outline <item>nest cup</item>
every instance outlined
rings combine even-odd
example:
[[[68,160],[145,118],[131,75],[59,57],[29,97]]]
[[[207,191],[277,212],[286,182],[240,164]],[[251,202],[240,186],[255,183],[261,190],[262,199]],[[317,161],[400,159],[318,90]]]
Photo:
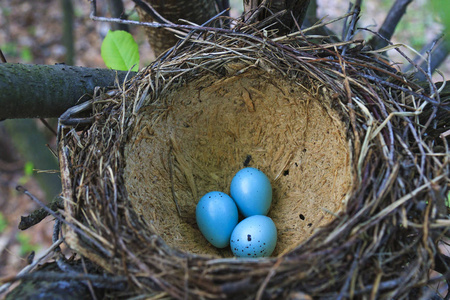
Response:
[[[341,209],[351,185],[351,158],[345,125],[340,120],[339,114],[331,108],[331,100],[325,95],[313,94],[295,81],[282,79],[276,72],[272,74],[256,68],[251,68],[241,74],[207,75],[188,81],[180,87],[174,88],[141,111],[139,121],[130,135],[130,139],[125,148],[125,182],[130,200],[137,213],[153,226],[166,243],[173,247],[196,254],[212,254],[229,257],[232,251],[220,251],[209,244],[199,231],[195,219],[195,207],[201,197],[211,191],[229,192],[230,183],[235,173],[246,166],[258,168],[267,174],[273,186],[273,203],[269,215],[278,227],[278,244],[274,256],[293,248],[310,235],[316,227],[325,224]],[[243,70],[246,64],[233,64]],[[230,69],[232,62],[223,69]]]
[[[398,297],[407,295],[409,290],[425,284],[436,252],[436,237],[442,235],[446,225],[442,210],[447,190],[449,153],[445,138],[438,138],[443,131],[438,125],[447,123],[448,115],[435,110],[437,104],[432,92],[404,78],[382,60],[361,51],[358,42],[348,42],[349,50],[344,57],[337,46],[326,48],[313,44],[299,35],[267,43],[257,34],[248,37],[238,34],[212,34],[213,43],[195,39],[168,53],[122,86],[93,96],[94,121],[88,128],[77,132],[68,128],[62,130],[59,150],[66,219],[80,229],[67,228],[65,239],[72,249],[114,275],[126,275],[130,284],[128,295],[147,293],[153,296],[179,298],[291,298],[312,296],[330,298],[364,295]],[[279,238],[273,258],[241,259],[232,258],[230,249],[217,249],[207,243],[195,224],[195,206],[202,195],[214,190],[228,192],[232,176],[246,165],[264,171],[271,181],[274,193],[270,216],[277,226]],[[446,93],[438,107],[448,109],[449,98]]]

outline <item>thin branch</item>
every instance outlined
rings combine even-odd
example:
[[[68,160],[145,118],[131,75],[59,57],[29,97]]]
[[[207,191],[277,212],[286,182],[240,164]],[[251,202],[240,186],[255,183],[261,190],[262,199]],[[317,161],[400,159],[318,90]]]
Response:
[[[57,219],[56,219],[53,227],[52,242],[55,243],[59,240],[60,232],[61,232],[61,228],[62,222]]]
[[[156,20],[156,22],[163,24],[168,24],[175,25],[174,23],[166,19],[157,12],[151,5],[140,0],[133,0],[133,1],[136,5],[142,9],[155,20]],[[92,3],[95,5],[96,0],[92,0],[91,4]]]
[[[109,11],[110,11],[112,17],[123,19],[127,19],[127,15],[125,13],[125,9],[122,0],[108,0],[109,7]],[[126,24],[113,24],[113,29],[116,30],[121,30],[129,32],[129,26]]]
[[[227,11],[224,15],[228,17],[231,15],[229,15],[229,11],[230,5],[229,0],[216,0],[217,7],[219,12],[227,10]]]
[[[414,0],[397,0],[390,9],[383,23],[378,32],[381,36],[385,38],[384,40],[378,36],[374,36],[369,42],[373,49],[380,49],[386,47],[388,44],[385,39],[390,41],[396,28],[401,19],[406,12],[407,6]]]
[[[422,99],[436,106],[436,107],[440,107],[448,111],[450,108],[442,105],[440,102],[433,99],[424,95],[419,94],[408,89],[389,82],[378,78],[378,77],[362,74],[359,75],[370,80],[376,83],[384,85],[389,87],[398,89],[405,92],[406,93],[410,94],[419,99]]]
[[[429,70],[429,76],[445,61],[450,52],[450,47],[448,42],[443,39],[443,35],[441,32],[435,39],[425,46],[424,46],[420,52],[420,55],[417,55],[413,60],[414,64],[409,64],[404,68],[403,72],[411,71],[417,65],[424,70]],[[426,80],[426,75],[420,72],[416,72],[414,75],[417,80],[422,81]],[[423,57],[428,53],[430,53],[428,60]]]
[[[425,81],[429,83],[430,92],[437,98],[437,101],[433,101],[436,103],[440,103],[440,97],[435,85],[431,83],[433,82],[430,75],[425,71],[421,68],[420,68],[399,48],[398,47],[394,47],[395,50],[404,58],[411,64],[415,66],[418,70],[420,72],[428,79]],[[367,28],[362,29],[369,32],[370,32],[379,38],[384,40],[389,45],[393,45],[390,41],[379,34]]]
[[[74,231],[82,236],[95,246],[100,250],[106,255],[110,258],[111,254],[110,251],[106,250],[97,240],[95,240],[89,236],[86,232],[77,227],[73,224],[67,221],[63,218],[57,213],[53,211],[33,195],[26,190],[26,189],[21,186],[16,186],[16,190],[25,194],[31,199],[41,206],[45,211],[60,221],[74,230]]]
[[[90,18],[95,21],[126,24],[146,27],[155,28],[181,29],[183,33],[187,33],[188,30],[208,31],[228,33],[232,33],[234,31],[227,29],[212,27],[206,27],[195,25],[191,25],[175,24],[167,20],[160,16],[160,22],[143,22],[131,20],[125,20],[117,18],[111,18],[101,17],[96,15],[96,0],[91,0],[91,9]]]
[[[347,275],[347,277],[343,285],[340,290],[339,296],[338,296],[337,300],[341,300],[343,297],[343,296],[349,287],[351,281],[354,275],[354,273],[358,265],[359,259],[359,251],[360,253],[361,246],[358,246],[357,251],[355,251],[355,253],[352,264],[349,271]]]
[[[22,216],[18,228],[21,230],[25,230],[39,223],[50,214],[47,210],[41,207],[41,208],[34,210],[30,215],[26,216],[27,217]],[[63,202],[61,198],[59,197],[55,197],[49,206],[50,210],[55,211],[56,211],[60,208],[63,208]]]
[[[53,127],[51,126],[45,118],[39,118],[42,124],[49,130],[51,131],[54,136],[57,136],[57,134]]]
[[[343,41],[348,41],[352,40],[355,33],[356,25],[360,17],[361,7],[362,0],[357,0],[353,7],[353,11],[351,16],[351,20],[348,28],[344,27],[346,30],[345,35],[343,32]],[[345,55],[345,53],[349,45],[345,45],[342,51],[342,55]]]
[[[30,264],[28,265],[19,272],[16,277],[18,276],[22,276],[28,273],[36,267],[36,266],[44,261],[50,253],[54,252],[55,249],[59,248],[60,244],[64,241],[63,240],[62,238],[55,241],[40,257]],[[8,282],[1,286],[0,287],[0,295],[8,290],[12,283],[13,282]]]
[[[1,50],[0,48],[0,60],[2,63],[6,63],[7,61],[2,51]]]
[[[263,10],[266,6],[268,0],[264,0],[260,1],[256,0],[252,0],[248,1],[244,1],[244,16],[245,16],[244,20],[249,24],[253,23],[259,16]]]

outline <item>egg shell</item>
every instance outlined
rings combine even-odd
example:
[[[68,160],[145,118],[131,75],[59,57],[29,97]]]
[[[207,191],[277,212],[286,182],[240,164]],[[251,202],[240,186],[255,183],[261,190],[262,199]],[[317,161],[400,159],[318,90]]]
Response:
[[[228,246],[229,244],[231,234],[238,222],[238,210],[232,198],[223,192],[214,191],[208,193],[201,198],[196,207],[196,219],[198,227],[206,239],[213,245],[218,248],[223,248]]]
[[[244,168],[237,172],[231,182],[230,189],[230,193],[238,208],[242,215],[246,217],[257,215],[267,215],[272,201],[272,189],[269,178],[260,170],[253,168]]]
[[[250,258],[259,257],[267,257],[271,255],[276,247],[277,237],[277,230],[275,225],[271,218],[261,215],[255,215],[242,220],[235,228],[232,233],[230,240],[231,249],[234,255],[238,257],[246,257]]]

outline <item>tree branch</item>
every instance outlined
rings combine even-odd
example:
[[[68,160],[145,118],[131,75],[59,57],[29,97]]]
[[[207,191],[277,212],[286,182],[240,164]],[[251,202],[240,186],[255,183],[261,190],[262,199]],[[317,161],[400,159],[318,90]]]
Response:
[[[416,56],[413,60],[414,64],[416,64],[426,72],[431,74],[445,61],[447,57],[450,53],[450,44],[442,39],[442,34],[439,36],[424,47],[420,52],[421,55]],[[415,78],[419,81],[425,81],[426,77],[424,73],[420,72],[414,73]],[[410,70],[417,65],[410,64],[402,71],[406,72]],[[427,55],[427,52],[429,56],[428,58],[429,62],[422,58]]]
[[[406,8],[413,0],[396,0],[396,1],[391,8],[388,13],[381,27],[378,32],[381,36],[390,41],[396,28],[401,19],[406,12]],[[378,36],[374,36],[368,43],[375,49],[380,49],[385,47],[388,45],[387,41],[383,39]]]
[[[283,35],[298,30],[297,24],[301,26],[305,18],[307,10],[310,0],[243,0],[244,8],[244,12],[246,15],[246,23],[252,23],[255,21],[261,21],[271,16],[284,11],[282,15],[276,18],[276,24],[269,29],[278,29],[278,35]]]
[[[133,0],[137,6],[137,11],[142,21],[149,22],[155,21],[162,24],[173,25],[180,22],[180,19],[187,20],[196,24],[202,24],[215,16],[218,12],[216,9],[216,1],[204,0],[190,1],[192,0],[167,0],[163,1],[157,0]],[[147,35],[149,43],[155,54],[157,56],[176,44],[180,40],[174,34],[155,28],[146,28]],[[212,24],[208,24],[208,26],[217,26],[218,22],[216,25]],[[222,4],[226,5],[225,0]],[[150,10],[145,8],[150,8]]]
[[[216,4],[218,8],[218,12],[220,12],[226,10],[230,8],[230,5],[229,0],[216,0]],[[229,16],[229,10],[225,15],[225,16]]]
[[[73,5],[71,0],[61,0],[61,4],[63,11],[64,15],[63,24],[63,43],[66,49],[65,59],[65,63],[69,65],[74,65],[75,59],[75,45],[74,38],[75,40],[74,29],[74,10]]]
[[[109,10],[110,12],[112,17],[115,18],[125,19],[127,18],[122,0],[108,0]],[[113,23],[112,25],[112,29],[115,30],[121,30],[129,32],[129,27],[127,24]]]
[[[4,119],[23,118],[47,118],[58,117],[69,108],[87,100],[82,97],[87,94],[92,94],[96,86],[105,87],[115,85],[116,74],[121,84],[125,78],[128,72],[96,68],[76,67],[64,65],[34,65],[5,63],[0,65],[0,120]],[[134,72],[130,72],[129,79],[136,74]]]
[[[34,210],[30,215],[26,216],[21,216],[21,219],[19,224],[18,227],[20,230],[25,230],[39,223],[50,214],[45,209],[41,207],[41,208]],[[56,211],[60,208],[64,209],[64,204],[62,198],[58,197],[55,197],[48,206],[49,209],[55,212]]]

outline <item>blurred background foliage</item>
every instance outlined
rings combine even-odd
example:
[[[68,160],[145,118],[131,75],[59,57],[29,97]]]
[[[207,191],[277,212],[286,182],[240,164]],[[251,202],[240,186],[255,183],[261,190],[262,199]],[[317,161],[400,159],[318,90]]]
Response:
[[[450,2],[447,0],[430,0],[430,7],[433,13],[432,15],[444,26],[444,33],[446,37],[446,41],[448,45],[450,42]]]

